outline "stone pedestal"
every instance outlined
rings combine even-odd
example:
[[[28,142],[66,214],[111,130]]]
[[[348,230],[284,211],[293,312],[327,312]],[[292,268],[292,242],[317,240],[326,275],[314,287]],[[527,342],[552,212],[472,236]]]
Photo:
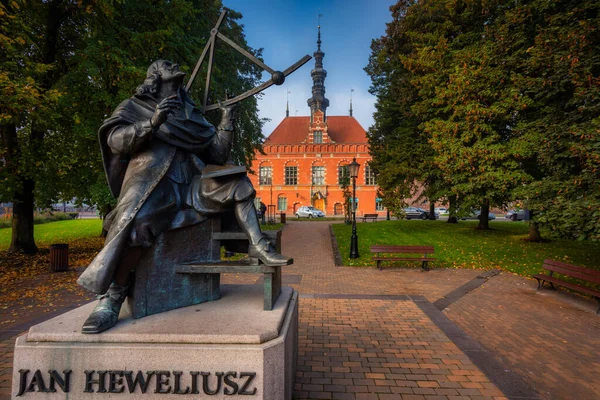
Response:
[[[12,399],[75,399],[79,400],[108,399],[180,399],[184,400],[245,398],[254,399],[291,399],[295,373],[298,333],[298,293],[285,286],[272,311],[263,311],[263,291],[261,285],[222,285],[221,300],[182,308],[134,320],[127,311],[123,311],[116,327],[99,335],[84,335],[80,333],[81,325],[96,303],[91,303],[31,328],[27,334],[18,338],[15,347]]]

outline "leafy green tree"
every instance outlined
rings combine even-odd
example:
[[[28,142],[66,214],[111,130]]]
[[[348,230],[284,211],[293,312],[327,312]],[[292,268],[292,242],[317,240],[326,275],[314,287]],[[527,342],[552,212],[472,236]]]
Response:
[[[42,166],[48,161],[61,162],[59,158],[44,146],[58,135],[55,128],[63,116],[58,112],[59,104],[65,94],[56,84],[64,75],[72,58],[73,50],[79,47],[85,36],[84,29],[87,17],[84,5],[58,0],[52,1],[22,1],[2,2],[0,8],[2,16],[0,43],[1,60],[0,101],[0,132],[2,136],[2,155],[5,166],[2,170],[2,198],[13,202],[13,229],[10,250],[31,253],[37,251],[33,238],[34,193]]]
[[[504,43],[498,43],[494,34],[496,19],[504,12],[500,2],[483,4],[475,2],[457,3],[452,9],[446,8],[447,15],[442,29],[438,29],[431,35],[417,36],[415,42],[416,51],[402,60],[413,73],[412,84],[417,87],[423,100],[414,107],[416,113],[424,117],[423,129],[429,134],[437,165],[451,182],[453,193],[459,197],[465,212],[474,207],[481,207],[481,215],[486,216],[491,206],[502,206],[512,199],[513,189],[531,181],[531,177],[522,167],[521,161],[530,156],[532,149],[519,138],[519,125],[521,121],[521,111],[529,106],[529,100],[515,85],[512,79],[513,69],[507,67],[515,55],[510,48],[506,53]],[[488,229],[488,218],[480,218],[478,229]],[[433,6],[428,11],[433,17],[437,12]]]
[[[505,206],[509,201],[524,201],[534,213],[530,237],[539,240],[538,222],[561,237],[600,239],[600,142],[598,138],[600,89],[600,3],[590,0],[570,0],[558,2],[539,0],[475,2],[434,0],[419,2],[400,0],[392,9],[393,21],[389,23],[386,36],[373,42],[373,51],[367,71],[373,79],[372,92],[378,96],[374,127],[369,131],[375,167],[379,172],[382,189],[402,199],[414,193],[411,185],[418,181],[427,188],[432,181],[436,192],[450,200],[451,214],[458,200],[463,213],[477,206],[485,216],[491,206]],[[432,159],[439,170],[427,175]],[[478,226],[483,229],[489,227],[485,217]]]
[[[372,80],[371,93],[377,96],[374,124],[369,130],[368,137],[372,158],[371,166],[377,172],[381,195],[387,207],[399,216],[406,199],[418,195],[429,200],[431,209],[430,217],[434,218],[433,209],[435,201],[444,196],[446,187],[433,158],[434,154],[427,133],[419,127],[423,119],[413,111],[414,104],[420,101],[418,90],[410,81],[411,73],[402,62],[401,58],[416,51],[411,40],[415,30],[420,29],[425,20],[411,12],[415,6],[412,1],[400,1],[391,8],[393,21],[387,25],[386,35],[372,42],[369,63],[365,70]]]
[[[202,0],[180,0],[151,2],[100,0],[79,1],[49,0],[4,2],[0,3],[1,22],[0,51],[0,117],[1,151],[4,163],[0,188],[1,200],[13,202],[13,238],[10,250],[31,253],[37,251],[33,237],[33,212],[35,207],[51,204],[60,198],[92,202],[103,208],[111,203],[104,180],[96,132],[101,123],[123,99],[132,95],[136,87],[143,81],[148,65],[158,58],[175,60],[190,72],[195,64],[223,7],[220,1]],[[235,95],[255,86],[261,76],[261,69],[226,45],[219,45],[216,49],[209,102],[224,99],[226,90]],[[256,98],[244,101],[240,106],[237,124],[238,138],[233,153],[234,160],[249,164],[256,148],[260,147],[262,122],[257,115]],[[242,15],[231,10],[221,27],[221,32],[260,58],[261,51],[248,48],[239,20]],[[194,99],[200,99],[202,78],[190,93]],[[213,122],[219,115],[207,115]]]
[[[512,12],[509,16],[518,23],[520,18],[530,29],[532,41],[523,51],[527,54],[518,82],[519,86],[532,101],[527,120],[522,134],[536,153],[524,166],[536,177],[534,182],[521,188],[516,193],[517,198],[527,202],[529,208],[535,211],[534,223],[539,222],[556,235],[573,239],[589,239],[600,240],[600,35],[600,4],[596,1],[586,0],[555,2],[535,0]]]
[[[511,80],[511,70],[506,68],[507,54],[501,52],[494,40],[493,33],[494,22],[502,12],[501,2],[488,3],[431,1],[425,2],[400,1],[392,10],[394,19],[388,26],[388,36],[374,43],[374,50],[379,50],[377,67],[383,71],[374,82],[378,101],[375,126],[371,131],[375,158],[386,186],[392,187],[394,181],[403,180],[405,189],[416,184],[424,186],[424,194],[432,200],[442,197],[454,200],[450,208],[454,215],[456,211],[456,200],[460,200],[463,214],[475,207],[481,208],[482,215],[487,215],[491,206],[501,206],[511,199],[513,188],[529,181],[530,177],[521,167],[521,160],[527,157],[532,150],[517,139],[515,133],[521,110],[528,105]],[[484,217],[479,224],[480,229],[488,229],[488,221]],[[394,144],[391,135],[381,132],[394,132],[398,145]],[[415,191],[404,189],[404,197]]]

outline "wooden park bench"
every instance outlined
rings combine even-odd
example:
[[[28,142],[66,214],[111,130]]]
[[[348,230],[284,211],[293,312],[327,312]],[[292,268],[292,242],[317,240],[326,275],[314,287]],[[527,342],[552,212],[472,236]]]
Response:
[[[434,254],[434,246],[415,246],[409,245],[403,246],[381,245],[375,245],[370,247],[370,251],[375,254],[372,258],[372,260],[376,261],[377,268],[381,270],[380,261],[418,261],[422,262],[422,269],[428,272],[429,268],[428,263],[431,261],[435,261],[435,258],[428,257],[428,254]],[[396,254],[422,254],[422,256],[396,256]]]
[[[600,285],[600,271],[580,266],[572,265],[557,261],[546,259],[543,264],[543,269],[550,272],[547,274],[538,274],[532,275],[538,282],[538,291],[542,288],[545,282],[549,283],[551,288],[554,289],[554,285],[560,285],[595,297],[599,304],[599,308],[595,313],[600,314],[600,290],[579,284],[567,281],[554,275],[554,273],[567,277],[574,278],[582,282],[588,282],[593,284]]]
[[[376,221],[378,217],[378,214],[364,214],[363,217],[363,224],[365,221],[366,223],[368,219],[373,219],[371,220]]]

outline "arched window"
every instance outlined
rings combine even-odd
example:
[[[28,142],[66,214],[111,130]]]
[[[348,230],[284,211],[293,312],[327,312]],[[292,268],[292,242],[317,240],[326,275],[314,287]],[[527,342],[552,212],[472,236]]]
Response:
[[[365,185],[369,185],[372,186],[376,185],[376,178],[375,173],[368,163],[365,167]]]
[[[325,184],[325,166],[313,165],[312,168],[312,184],[315,185],[321,185],[321,186]]]
[[[272,167],[269,165],[265,164],[260,166],[259,167],[259,185],[271,185],[272,183]]]
[[[338,185],[346,184],[347,186],[350,182],[350,179],[348,167],[347,165],[341,165],[339,166],[338,167]]]
[[[278,211],[287,211],[287,197],[283,196],[285,195],[280,195],[278,198]]]

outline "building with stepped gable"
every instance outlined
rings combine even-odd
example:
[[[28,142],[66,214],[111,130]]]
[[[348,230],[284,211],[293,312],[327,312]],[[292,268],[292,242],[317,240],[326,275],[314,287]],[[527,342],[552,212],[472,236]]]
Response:
[[[255,174],[249,176],[257,192],[256,204],[265,203],[271,213],[285,213],[292,216],[300,206],[312,206],[323,211],[328,216],[344,216],[344,196],[340,184],[348,173],[346,166],[354,159],[361,165],[356,184],[356,216],[377,213],[384,217],[386,211],[378,197],[375,175],[369,166],[370,158],[366,131],[352,115],[352,100],[350,100],[350,111],[348,116],[330,116],[326,113],[330,102],[325,96],[325,80],[327,73],[323,66],[324,53],[321,49],[320,25],[318,31],[317,50],[314,54],[315,66],[311,73],[313,82],[312,95],[307,102],[310,109],[310,116],[289,116],[289,104],[287,107],[286,116],[268,137],[263,146],[264,154],[257,152],[252,167]]]

